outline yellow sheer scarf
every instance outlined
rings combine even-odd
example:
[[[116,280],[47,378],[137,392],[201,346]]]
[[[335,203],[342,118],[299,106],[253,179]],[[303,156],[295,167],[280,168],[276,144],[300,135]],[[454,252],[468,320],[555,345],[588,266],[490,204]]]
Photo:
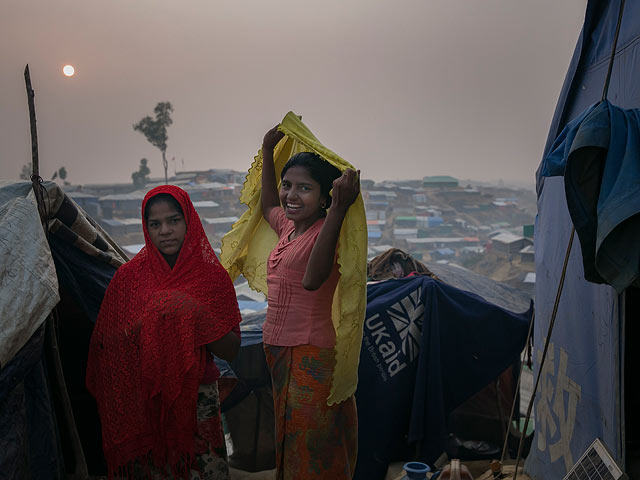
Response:
[[[336,334],[336,360],[330,393],[326,402],[330,405],[341,402],[354,394],[357,386],[357,374],[362,337],[363,324],[366,306],[366,271],[367,237],[366,220],[362,196],[358,195],[357,199],[347,212],[340,234],[337,249],[337,259],[341,275],[334,296],[332,307],[332,320]],[[262,216],[261,199],[262,151],[260,150],[248,172],[239,200],[249,207],[223,238],[220,259],[234,281],[241,272],[245,276],[253,289],[267,293],[266,264],[269,254],[279,241],[276,234]],[[342,171],[354,167],[332,151],[322,145],[294,112],[288,112],[278,129],[286,135],[274,149],[274,160],[276,175],[279,184],[280,173],[284,165],[292,155],[304,151],[315,152]]]

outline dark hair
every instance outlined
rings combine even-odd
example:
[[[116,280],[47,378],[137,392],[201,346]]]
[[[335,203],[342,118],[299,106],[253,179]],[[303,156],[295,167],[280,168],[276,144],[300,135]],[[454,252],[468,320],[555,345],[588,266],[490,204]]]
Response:
[[[157,203],[163,202],[167,203],[184,216],[184,213],[180,204],[175,197],[167,193],[160,193],[150,198],[145,205],[144,216],[145,223],[148,222],[149,213],[151,206]]]
[[[326,200],[325,209],[331,205],[331,198],[329,193],[333,186],[333,181],[342,175],[341,171],[317,154],[312,152],[300,152],[291,157],[284,166],[281,172],[281,179],[283,179],[288,169],[295,166],[303,167],[307,170],[309,174],[320,186],[321,190],[321,194],[325,196]]]

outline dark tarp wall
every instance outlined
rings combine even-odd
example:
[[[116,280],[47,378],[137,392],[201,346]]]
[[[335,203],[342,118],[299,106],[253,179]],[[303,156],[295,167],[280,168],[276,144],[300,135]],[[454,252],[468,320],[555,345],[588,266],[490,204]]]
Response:
[[[61,453],[58,446],[57,433],[49,391],[47,384],[43,359],[44,326],[41,326],[14,358],[0,372],[0,428],[0,479],[25,479],[29,478],[44,479],[61,478]]]

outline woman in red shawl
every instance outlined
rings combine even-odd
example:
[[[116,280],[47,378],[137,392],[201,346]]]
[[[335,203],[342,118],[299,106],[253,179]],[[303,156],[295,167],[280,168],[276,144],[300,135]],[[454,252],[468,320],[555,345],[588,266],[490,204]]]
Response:
[[[233,359],[238,351],[240,314],[232,282],[217,258],[205,235],[201,222],[186,192],[176,186],[160,186],[149,191],[143,200],[142,209],[145,246],[132,260],[118,269],[106,292],[91,340],[87,372],[87,387],[96,399],[102,424],[103,446],[110,477],[188,478],[229,479],[216,380],[219,376],[211,353],[225,359]]]

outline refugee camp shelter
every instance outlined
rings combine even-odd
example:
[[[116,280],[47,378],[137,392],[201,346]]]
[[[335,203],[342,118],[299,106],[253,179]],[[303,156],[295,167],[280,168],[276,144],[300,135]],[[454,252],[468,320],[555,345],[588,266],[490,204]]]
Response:
[[[566,277],[555,324],[534,407],[535,437],[524,470],[534,479],[562,479],[596,438],[600,439],[615,461],[634,478],[633,463],[638,461],[640,433],[640,399],[637,378],[638,356],[634,349],[639,340],[640,290],[630,285],[618,289],[586,280],[595,266],[584,261],[589,255],[587,236],[575,236],[566,271]],[[534,335],[536,375],[540,370],[539,364],[551,317],[573,224],[580,233],[592,227],[598,236],[615,215],[602,215],[603,195],[616,191],[609,181],[612,177],[623,183],[619,169],[625,166],[621,152],[635,165],[640,165],[640,145],[634,141],[638,134],[638,125],[633,120],[636,114],[630,111],[625,134],[621,140],[608,144],[618,130],[603,130],[612,119],[596,123],[584,121],[583,125],[591,125],[591,133],[582,128],[575,139],[582,152],[567,144],[564,156],[560,149],[555,172],[550,167],[549,156],[558,145],[557,140],[563,129],[602,98],[622,0],[600,1],[589,0],[584,23],[557,105],[537,179],[538,215],[535,231],[536,285],[537,308]],[[627,1],[623,13],[607,98],[612,105],[625,109],[640,108],[640,22],[640,2]],[[637,259],[640,242],[640,229],[627,229],[621,239],[623,247],[617,248],[615,254]],[[640,195],[638,176],[631,177],[636,184],[622,196],[607,199],[620,203],[615,210],[637,208]],[[590,198],[592,205],[583,211],[584,218],[597,219],[597,227],[593,221],[579,223],[572,220],[568,202]],[[566,160],[575,154],[581,154],[582,164],[575,164],[575,168],[594,167],[591,171],[584,171],[580,181],[572,184]],[[631,215],[613,229],[626,228],[639,220],[637,215]],[[592,244],[597,256],[606,238]],[[638,268],[638,262],[628,261],[622,268]],[[598,133],[597,143],[590,143],[593,132]]]
[[[116,269],[126,258],[108,236],[54,182],[45,182],[42,187],[43,209],[39,212],[31,182],[8,183],[0,182],[0,396],[0,478],[20,478],[57,479],[68,475],[86,479],[89,472],[101,472],[103,465],[100,427],[95,403],[86,390],[84,381],[89,340],[106,288]]]
[[[403,278],[383,278],[404,261],[383,253],[381,262],[372,259],[367,275],[382,281],[368,283],[367,305],[358,373],[359,381],[357,390],[359,451],[354,480],[383,480],[391,462],[412,459],[431,464],[446,450],[449,433],[467,439],[483,439],[496,445],[493,455],[498,457],[515,393],[520,355],[524,347],[534,306],[529,296],[510,287],[458,266],[433,264],[428,267],[437,277],[407,274],[422,267],[409,261]],[[488,387],[487,395],[474,396]]]
[[[531,240],[524,237],[507,232],[503,232],[495,236],[491,239],[492,251],[497,254],[509,256],[518,254],[521,250],[532,243]]]
[[[482,438],[501,445],[514,394],[518,368],[509,368],[518,360],[524,344],[532,311],[531,297],[522,292],[456,265],[434,265],[430,266],[440,280],[424,275],[382,280],[368,284],[366,317],[359,369],[359,382],[356,394],[359,414],[358,431],[359,453],[354,480],[383,480],[389,465],[393,461],[415,459],[431,462],[444,451],[448,432],[474,439]],[[220,371],[230,370],[238,382],[222,404],[233,445],[230,465],[248,471],[271,469],[274,465],[274,432],[271,382],[262,345],[262,326],[267,314],[265,309],[243,315],[241,348],[237,358]],[[411,257],[398,250],[404,258],[403,276],[418,268]],[[382,266],[378,262],[377,272],[393,270]],[[238,285],[238,298],[244,295]]]
[[[449,176],[428,176],[424,177],[422,183],[424,188],[456,188],[459,186],[459,182],[456,178]]]

